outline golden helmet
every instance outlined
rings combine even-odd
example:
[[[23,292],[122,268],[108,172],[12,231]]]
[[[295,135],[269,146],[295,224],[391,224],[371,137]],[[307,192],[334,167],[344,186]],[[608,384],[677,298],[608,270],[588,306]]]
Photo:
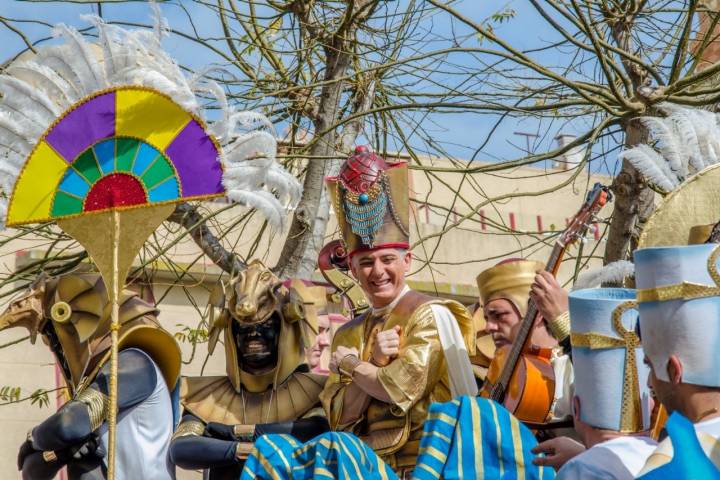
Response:
[[[11,303],[0,318],[0,330],[21,326],[29,329],[31,342],[34,343],[39,333],[55,355],[72,394],[93,380],[100,369],[110,357],[110,343],[111,305],[104,282],[98,273],[70,274],[52,278],[40,276],[22,296]],[[132,290],[124,289],[119,300],[119,349],[137,348],[148,354],[159,367],[170,391],[174,390],[179,377],[181,361],[180,348],[172,335],[161,327],[157,320],[158,310]]]
[[[209,352],[213,353],[221,332],[223,334],[226,356],[226,372],[235,390],[239,392],[243,388],[252,392],[260,392],[276,387],[289,377],[299,366],[305,363],[305,348],[311,346],[318,331],[318,308],[323,308],[326,303],[323,287],[311,287],[298,280],[291,281],[287,286],[259,260],[253,260],[230,284],[225,293],[218,289],[211,297],[209,344]],[[274,314],[279,320],[277,363],[272,370],[262,374],[251,373],[245,370],[238,355],[236,342],[232,330],[233,322],[246,325],[254,325],[270,319]],[[220,313],[215,317],[216,309]]]

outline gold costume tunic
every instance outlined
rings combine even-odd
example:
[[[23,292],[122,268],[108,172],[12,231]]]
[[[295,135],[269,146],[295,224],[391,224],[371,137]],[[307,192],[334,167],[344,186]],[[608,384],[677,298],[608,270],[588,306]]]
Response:
[[[458,321],[464,337],[470,334],[465,327],[473,323],[466,309],[457,302],[434,298],[409,290],[386,317],[373,318],[372,314],[361,315],[339,329],[333,340],[332,351],[336,350],[338,346],[355,347],[360,353],[363,361],[369,361],[372,351],[376,332],[390,329],[397,325],[402,327],[399,356],[388,365],[379,369],[378,380],[392,400],[391,404],[372,398],[367,409],[359,419],[349,425],[340,425],[345,393],[349,383],[336,374],[331,374],[320,397],[330,423],[331,429],[349,431],[357,435],[374,449],[391,467],[402,472],[412,468],[416,459],[424,421],[431,403],[449,401],[451,396],[447,367],[431,305],[442,305],[448,308]]]

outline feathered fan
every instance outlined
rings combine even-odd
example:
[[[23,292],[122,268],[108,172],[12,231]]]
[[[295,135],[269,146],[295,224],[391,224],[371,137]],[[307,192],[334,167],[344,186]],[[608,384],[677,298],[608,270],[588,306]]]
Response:
[[[205,78],[187,78],[161,46],[162,21],[157,17],[155,31],[129,30],[105,24],[99,17],[87,16],[98,30],[98,43],[90,43],[77,30],[59,24],[53,32],[64,40],[64,44],[39,48],[34,58],[12,64],[0,78],[0,188],[7,198],[0,198],[0,222],[12,226],[37,222],[54,221],[86,248],[105,280],[113,306],[112,324],[117,327],[120,284],[144,241],[172,211],[175,203],[224,196],[260,210],[274,226],[282,226],[288,207],[295,206],[300,194],[299,182],[276,163],[276,144],[271,123],[261,114],[236,110],[229,106],[221,87]],[[215,95],[220,110],[219,121],[207,122],[196,92]],[[117,330],[112,328],[111,413],[116,411]],[[110,415],[109,478],[114,478],[115,417]]]

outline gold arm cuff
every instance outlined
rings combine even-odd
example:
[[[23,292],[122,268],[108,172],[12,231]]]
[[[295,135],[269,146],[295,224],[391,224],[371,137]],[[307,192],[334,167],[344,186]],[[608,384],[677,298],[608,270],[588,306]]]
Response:
[[[205,430],[205,426],[202,422],[193,420],[189,420],[180,423],[180,424],[174,433],[172,437],[173,440],[181,437],[190,436],[202,436]]]
[[[99,391],[92,388],[86,388],[77,395],[74,400],[86,404],[88,408],[92,432],[93,431],[97,430],[108,417],[109,411],[109,398]]]
[[[547,322],[552,334],[556,340],[561,341],[568,337],[570,334],[571,329],[570,326],[570,320],[569,311],[565,311],[552,320]]]
[[[49,463],[53,462],[57,460],[57,456],[54,451],[43,451],[42,455],[43,459],[46,463]]]
[[[351,380],[354,371],[361,362],[358,356],[352,354],[348,354],[342,358],[338,365],[338,369],[341,374],[350,378]]]
[[[236,448],[235,455],[236,459],[241,460],[245,460],[249,457],[255,445],[251,442],[238,442]]]
[[[241,441],[246,441],[251,442],[255,432],[255,425],[249,424],[237,424],[233,426],[233,435]]]

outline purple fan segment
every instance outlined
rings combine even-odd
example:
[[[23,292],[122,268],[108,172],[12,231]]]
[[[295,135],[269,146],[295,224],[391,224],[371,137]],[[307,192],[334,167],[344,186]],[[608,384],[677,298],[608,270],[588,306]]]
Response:
[[[217,193],[225,193],[222,184],[222,170],[219,159],[219,154],[216,147],[202,128],[195,120],[191,120],[165,150],[166,155],[173,163],[181,180],[182,196],[187,197],[199,195],[209,195]]]
[[[80,105],[64,117],[52,130],[45,139],[69,164],[81,153],[94,144],[103,139],[113,137],[115,133],[115,92],[110,92],[94,98]]]

